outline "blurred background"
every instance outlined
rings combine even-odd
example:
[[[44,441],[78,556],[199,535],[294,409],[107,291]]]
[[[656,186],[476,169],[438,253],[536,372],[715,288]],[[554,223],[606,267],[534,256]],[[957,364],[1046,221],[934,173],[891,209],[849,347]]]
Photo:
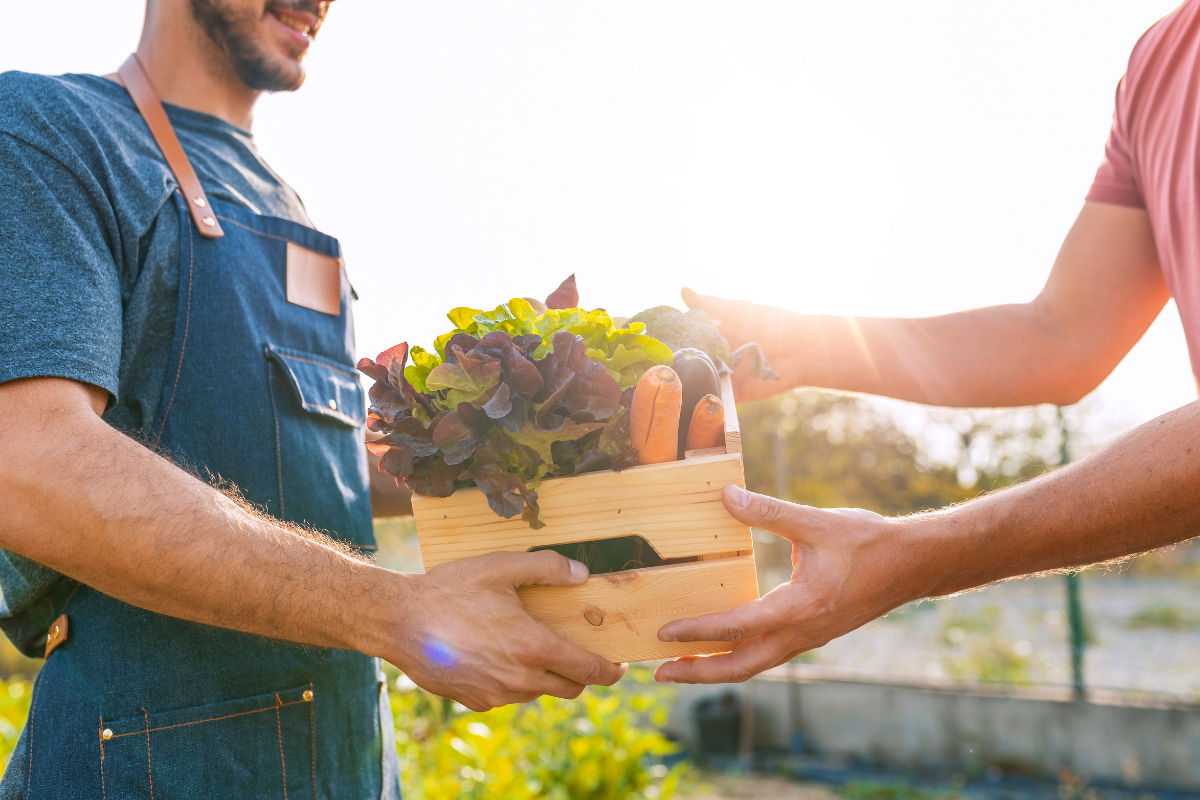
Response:
[[[424,3],[337,1],[308,59],[309,78],[301,92],[264,98],[253,129],[261,155],[299,191],[317,227],[341,239],[360,300],[356,309],[360,356],[402,341],[427,345],[448,326],[443,313],[460,304],[489,309],[512,296],[544,296],[574,271],[584,304],[622,317],[661,303],[679,305],[679,287],[818,313],[913,316],[1029,299],[1039,290],[1101,159],[1117,83],[1136,38],[1175,5],[1167,0],[1016,0],[1008,3],[755,1]],[[829,785],[848,797],[1003,796],[1183,796],[1200,789],[1200,553],[1185,545],[1076,578],[1070,594],[1063,576],[1034,579],[900,610],[787,666],[778,678],[738,687],[726,704],[741,726],[732,743],[703,740],[704,699],[721,696],[719,687],[673,695],[637,679],[615,692],[480,718],[433,699],[396,674],[395,697],[408,797],[644,797],[825,796],[816,784],[770,782],[762,770]],[[795,501],[903,514],[956,502],[1084,455],[1116,434],[1197,397],[1177,313],[1172,303],[1114,374],[1076,408],[957,411],[806,390],[741,408],[750,487]],[[51,3],[7,3],[0,38],[0,70],[111,72],[137,44],[142,0]],[[8,655],[2,741],[16,737],[36,664]],[[422,569],[411,519],[380,526],[390,567]],[[788,578],[788,550],[769,533],[755,532],[761,590]],[[1144,709],[1106,729],[1097,709]],[[963,697],[1016,703],[966,712]],[[683,770],[690,760],[718,771]]]

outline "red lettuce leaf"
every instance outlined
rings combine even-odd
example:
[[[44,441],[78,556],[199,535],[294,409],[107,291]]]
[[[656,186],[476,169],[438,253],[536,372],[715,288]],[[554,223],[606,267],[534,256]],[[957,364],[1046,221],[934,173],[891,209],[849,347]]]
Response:
[[[579,307],[579,293],[577,287],[575,275],[572,274],[553,292],[546,299],[545,304],[548,309],[565,309]]]
[[[436,426],[445,415],[440,413],[436,419],[427,427],[422,421],[414,417],[407,417],[397,420],[391,434],[391,440],[394,445],[417,457],[433,456],[438,450],[438,445],[434,442],[433,433]]]
[[[415,494],[431,497],[448,497],[456,490],[455,482],[461,471],[461,467],[449,464],[441,459],[421,459],[412,475],[405,478],[405,484],[409,486]]]
[[[607,420],[618,408],[623,393],[617,383],[602,365],[588,358],[584,339],[568,331],[558,331],[552,341],[553,351],[537,364],[545,384],[544,398],[538,412],[539,418],[551,411],[562,411],[568,416],[582,412],[590,414],[592,419],[599,421]]]
[[[432,441],[440,450],[445,461],[452,465],[460,464],[472,455],[481,442],[481,437],[473,426],[469,424],[465,413],[455,411],[445,415],[433,430]],[[460,404],[460,409],[468,403]]]

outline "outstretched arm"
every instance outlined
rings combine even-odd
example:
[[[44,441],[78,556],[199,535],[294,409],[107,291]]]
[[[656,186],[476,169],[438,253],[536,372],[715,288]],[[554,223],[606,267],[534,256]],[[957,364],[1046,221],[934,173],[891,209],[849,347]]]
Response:
[[[1190,539],[1200,531],[1200,402],[1195,402],[1136,428],[1084,459],[1045,476],[942,511],[901,518],[886,518],[863,510],[823,510],[788,503],[728,486],[723,497],[727,510],[742,523],[766,529],[792,541],[794,570],[791,581],[732,611],[669,623],[659,631],[663,641],[727,641],[737,643],[730,654],[669,662],[658,668],[658,680],[691,683],[739,682],[853,630],[905,602],[955,593],[1012,577],[1106,561]]]
[[[525,584],[572,585],[587,579],[586,567],[554,553],[496,554],[440,566],[423,575],[403,574],[377,567],[342,550],[330,540],[313,537],[253,513],[107,425],[99,416],[108,397],[103,390],[64,379],[34,378],[0,385],[0,546],[58,570],[115,598],[152,611],[206,624],[307,644],[350,649],[385,658],[405,670],[419,685],[478,710],[548,694],[573,698],[589,683],[612,684],[624,670],[559,638],[526,614],[515,589]]]
[[[732,345],[758,340],[782,381],[759,381],[737,370],[736,387],[739,400],[754,400],[797,385],[870,393],[942,406],[1013,406],[1046,403],[1068,404],[1078,401],[1104,379],[1144,333],[1168,300],[1146,211],[1088,201],[1064,241],[1045,287],[1033,301],[920,319],[864,318],[804,315],[769,307],[699,295],[685,289],[684,298],[690,307],[702,309],[721,322],[722,331]]]

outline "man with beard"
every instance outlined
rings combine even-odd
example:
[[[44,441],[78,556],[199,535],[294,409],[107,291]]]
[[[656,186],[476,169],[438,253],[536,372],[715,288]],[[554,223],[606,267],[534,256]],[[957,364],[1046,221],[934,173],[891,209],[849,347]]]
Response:
[[[303,59],[329,8],[312,0],[150,0],[138,50],[114,76],[0,75],[0,426],[0,589],[0,627],[24,654],[47,657],[33,691],[30,715],[0,786],[2,797],[396,797],[399,791],[391,720],[378,659],[394,663],[425,688],[478,710],[549,694],[573,698],[588,684],[616,682],[622,669],[562,640],[525,614],[515,590],[525,584],[570,585],[586,579],[587,568],[554,553],[493,555],[409,576],[376,567],[362,554],[374,548],[362,439],[365,403],[355,374],[349,288],[337,241],[313,229],[297,196],[259,157],[249,130],[260,93],[298,89],[304,80]],[[241,495],[222,492],[192,475],[219,476]],[[319,140],[319,128],[296,132]]]

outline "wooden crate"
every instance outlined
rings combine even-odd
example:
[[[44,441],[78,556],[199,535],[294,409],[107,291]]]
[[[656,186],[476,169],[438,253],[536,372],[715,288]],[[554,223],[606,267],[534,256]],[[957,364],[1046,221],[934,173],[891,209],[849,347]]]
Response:
[[[461,489],[449,498],[413,497],[413,506],[425,569],[444,563],[496,551],[524,552],[539,547],[630,536],[642,536],[663,559],[695,559],[678,563],[592,576],[583,584],[571,587],[529,586],[518,591],[528,612],[559,635],[617,663],[728,651],[728,642],[663,643],[656,638],[659,627],[672,620],[727,610],[758,597],[750,529],[731,518],[721,503],[721,490],[730,482],[744,487],[740,434],[729,376],[721,384],[726,413],[725,447],[691,453],[682,461],[546,480],[539,489],[539,503],[547,526],[534,532],[519,517],[507,521],[495,515],[478,488]]]

